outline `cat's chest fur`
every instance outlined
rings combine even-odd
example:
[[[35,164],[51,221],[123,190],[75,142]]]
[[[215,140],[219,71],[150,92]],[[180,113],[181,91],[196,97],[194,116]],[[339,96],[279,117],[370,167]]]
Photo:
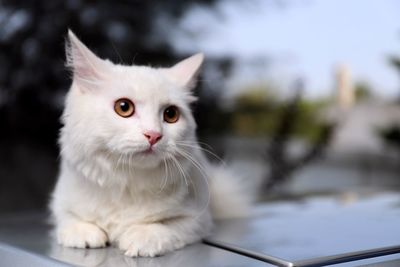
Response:
[[[193,200],[192,191],[193,184],[187,184],[176,178],[182,174],[173,169],[160,166],[151,170],[133,170],[123,165],[108,171],[106,174],[103,170],[96,171],[94,165],[86,168],[79,166],[72,166],[66,163],[63,166],[63,173],[70,178],[64,179],[63,188],[70,188],[71,190],[64,190],[58,194],[74,191],[84,198],[79,200],[84,202],[79,210],[78,216],[90,221],[95,221],[102,225],[107,225],[114,224],[114,221],[124,221],[119,218],[125,217],[129,217],[132,223],[142,223],[148,221],[160,219],[177,214],[176,210],[184,211],[183,207],[188,205]],[[98,177],[91,177],[98,174],[105,175],[119,181],[125,181],[125,184],[110,184],[104,185],[93,183]],[[80,203],[74,203],[74,199],[66,196],[72,208]],[[88,176],[79,169],[92,169]],[[192,172],[191,180],[196,178],[196,171]],[[191,171],[187,169],[186,172]]]

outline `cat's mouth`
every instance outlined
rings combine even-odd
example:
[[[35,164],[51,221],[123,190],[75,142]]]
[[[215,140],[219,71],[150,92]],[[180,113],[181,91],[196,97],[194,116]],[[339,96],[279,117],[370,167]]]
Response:
[[[136,154],[138,155],[145,156],[150,156],[158,154],[157,148],[156,150],[154,146],[150,146],[142,150],[137,152]]]
[[[126,156],[127,157],[131,160],[133,159],[139,162],[142,160],[154,159],[158,159],[160,157],[164,154],[164,149],[163,147],[153,146],[142,146],[140,147],[131,147],[126,149],[126,150],[121,152],[121,154]]]
[[[143,155],[151,155],[156,153],[154,149],[152,147],[148,147],[150,148],[144,150],[140,152],[139,153]]]

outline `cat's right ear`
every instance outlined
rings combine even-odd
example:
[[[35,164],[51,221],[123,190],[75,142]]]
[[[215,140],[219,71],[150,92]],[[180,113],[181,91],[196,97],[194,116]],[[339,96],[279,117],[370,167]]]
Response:
[[[193,89],[196,84],[196,79],[198,75],[199,71],[204,59],[204,56],[201,52],[192,56],[181,61],[172,67],[171,68],[163,69],[164,73],[174,81],[183,87],[189,90]]]
[[[77,85],[82,91],[91,90],[99,82],[106,71],[106,67],[108,62],[103,60],[98,57],[83,44],[76,36],[71,30],[68,30],[68,38],[66,44],[66,66],[71,69],[73,73],[73,77],[74,81]]]

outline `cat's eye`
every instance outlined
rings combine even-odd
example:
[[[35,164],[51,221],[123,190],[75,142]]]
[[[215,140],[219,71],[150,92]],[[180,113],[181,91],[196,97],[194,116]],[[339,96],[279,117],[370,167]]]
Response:
[[[176,123],[178,120],[180,116],[180,114],[179,109],[175,106],[168,106],[164,111],[164,121],[166,121],[168,123]]]
[[[126,118],[131,116],[133,115],[135,111],[135,107],[132,101],[128,99],[124,98],[120,99],[118,99],[115,103],[114,108],[115,112],[122,117]]]

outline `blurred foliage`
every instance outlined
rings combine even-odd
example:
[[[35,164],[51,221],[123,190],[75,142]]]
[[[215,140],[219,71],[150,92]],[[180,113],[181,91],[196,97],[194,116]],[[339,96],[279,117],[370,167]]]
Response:
[[[265,154],[265,163],[269,171],[264,180],[263,192],[267,192],[288,180],[292,174],[315,160],[321,159],[332,138],[336,125],[325,122],[323,115],[331,100],[306,100],[302,98],[303,85],[299,83],[295,89],[296,94],[291,99],[280,99],[273,89],[264,87],[247,88],[243,93],[237,96],[231,109],[227,110],[221,109],[219,105],[215,105],[210,112],[209,120],[216,123],[211,129],[213,134],[222,132],[226,134],[247,137],[262,137],[269,141]],[[307,146],[302,153],[293,158],[290,152],[291,143],[293,139],[302,141]]]
[[[266,193],[277,186],[282,184],[290,178],[292,174],[314,161],[321,159],[325,152],[332,138],[335,129],[335,125],[331,123],[320,123],[318,130],[318,135],[314,136],[315,140],[304,149],[301,154],[293,157],[290,152],[291,139],[295,136],[296,128],[300,125],[307,124],[301,114],[302,104],[303,83],[300,80],[296,85],[295,94],[285,105],[281,114],[277,119],[279,123],[276,129],[273,133],[271,141],[266,152],[266,162],[269,166],[269,171],[264,182],[263,188]]]
[[[233,109],[228,111],[220,110],[216,110],[213,118],[220,117],[216,120],[224,123],[217,130],[228,132],[235,135],[252,137],[257,136],[271,137],[276,131],[280,123],[280,119],[285,112],[289,100],[283,100],[278,97],[274,90],[267,88],[248,88],[241,94],[236,97],[234,103]],[[324,124],[321,118],[321,113],[328,105],[328,100],[306,100],[301,98],[297,104],[297,112],[292,134],[292,138],[298,138],[310,142],[315,142],[320,134]]]
[[[197,86],[195,94],[198,96],[199,100],[193,104],[194,113],[198,127],[197,128],[197,132],[200,138],[211,135],[224,133],[228,131],[230,127],[230,116],[221,108],[223,91],[220,89],[225,87],[224,81],[225,81],[227,77],[231,76],[232,70],[234,64],[232,58],[224,57],[225,58],[209,59],[206,60],[203,70],[203,76],[206,77],[213,76],[212,82],[205,83],[200,76],[199,82],[199,86]],[[216,75],[219,78],[215,78]]]
[[[400,125],[392,125],[388,127],[380,130],[379,133],[384,142],[388,145],[393,147],[394,148],[399,150],[400,153]]]
[[[394,124],[379,130],[378,133],[384,142],[386,144],[396,149],[400,152],[400,125]],[[389,59],[389,63],[396,69],[400,77],[400,57],[398,56],[391,56]],[[398,99],[398,103],[400,103],[400,96]]]
[[[397,71],[400,77],[400,56],[396,55],[396,56],[394,55],[389,57],[389,61],[390,65],[394,67]],[[398,101],[400,104],[400,96],[399,94]],[[400,88],[399,89],[400,91]]]
[[[372,95],[372,90],[368,83],[364,82],[359,82],[355,84],[354,95],[355,93],[355,98],[356,102],[360,102],[371,99]]]
[[[393,66],[399,71],[399,75],[400,73],[400,57],[396,57],[394,56],[390,58],[390,62],[392,65]]]

